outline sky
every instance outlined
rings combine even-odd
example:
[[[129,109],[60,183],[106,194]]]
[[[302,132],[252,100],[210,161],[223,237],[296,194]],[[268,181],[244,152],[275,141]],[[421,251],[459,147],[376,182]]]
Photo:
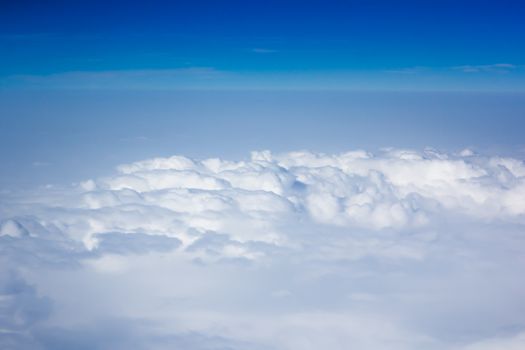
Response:
[[[5,88],[134,88],[167,89],[171,88],[334,89],[512,90],[524,91],[524,39],[523,8],[519,1],[325,1],[257,1],[153,1],[149,2],[99,1],[3,1],[0,16],[0,47],[2,54],[0,85]]]
[[[3,1],[0,9],[0,157],[6,168],[0,176],[0,189],[74,181],[102,173],[116,163],[180,152],[193,157],[225,156],[240,160],[252,149],[338,151],[354,148],[408,147],[419,148],[430,146],[453,152],[469,146],[521,156],[524,146],[519,130],[524,127],[525,60],[523,10],[519,1],[155,1],[143,2],[103,1]]]
[[[450,152],[458,152],[466,148],[489,154],[505,155],[523,159],[525,150],[523,131],[525,124],[525,97],[519,93],[382,92],[212,91],[49,91],[12,91],[0,93],[0,157],[5,168],[0,175],[0,188],[5,189],[80,181],[91,176],[102,176],[117,164],[147,158],[180,154],[196,158],[223,157],[239,160],[248,157],[250,151],[267,149],[279,152],[302,150],[333,153],[356,149],[377,150],[386,147],[423,149],[429,147]]]
[[[522,280],[525,252],[525,6],[518,1],[364,1],[226,0],[204,1],[18,1],[0,1],[0,348],[19,350],[77,349],[292,350],[521,350],[525,348],[525,285]]]

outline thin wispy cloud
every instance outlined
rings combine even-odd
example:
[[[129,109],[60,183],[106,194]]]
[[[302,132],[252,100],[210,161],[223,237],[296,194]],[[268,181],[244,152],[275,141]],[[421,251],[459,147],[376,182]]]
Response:
[[[504,64],[473,66],[430,67],[421,66],[383,70],[327,70],[323,71],[299,70],[292,72],[278,70],[264,72],[224,70],[211,67],[194,67],[167,69],[139,69],[88,71],[71,71],[49,74],[19,74],[0,78],[0,87],[7,89],[108,89],[120,90],[143,89],[147,90],[194,89],[212,90],[251,89],[324,90],[328,89],[337,90],[433,90],[466,90],[478,91],[507,90],[511,87],[516,91],[523,91],[525,87],[521,82],[521,78],[525,72],[520,65]],[[481,78],[475,82],[463,79],[463,75],[477,75]],[[506,78],[494,85],[494,76]],[[403,75],[403,79],[396,78]]]
[[[250,50],[254,53],[263,54],[269,54],[278,52],[278,51],[274,49],[264,48],[254,48]]]
[[[35,161],[31,164],[35,167],[46,167],[51,165],[51,163],[43,161]]]
[[[463,65],[443,67],[421,66],[410,67],[395,69],[391,69],[384,71],[389,73],[410,74],[424,74],[426,73],[454,71],[466,73],[509,73],[517,70],[523,67],[522,65],[519,65],[507,63],[495,63],[497,64],[475,65]]]
[[[518,68],[518,66],[513,64],[505,63],[497,63],[499,64],[477,65],[465,65],[452,67],[452,69],[461,71],[467,73],[479,73],[483,72],[488,73],[508,73]]]
[[[395,69],[390,69],[385,71],[386,73],[405,74],[409,75],[414,74],[420,74],[425,72],[429,72],[433,69],[429,67],[420,66],[416,66],[414,67],[410,67]]]
[[[112,88],[116,89],[147,88],[157,89],[176,87],[189,87],[193,84],[202,84],[227,77],[232,74],[210,67],[188,67],[186,68],[162,69],[109,70],[103,71],[71,71],[42,75],[14,75],[3,79],[0,84],[9,87],[52,88],[86,88],[103,89]]]

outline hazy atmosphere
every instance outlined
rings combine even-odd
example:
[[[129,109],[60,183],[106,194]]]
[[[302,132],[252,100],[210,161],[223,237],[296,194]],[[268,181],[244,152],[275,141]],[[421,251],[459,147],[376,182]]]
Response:
[[[525,175],[525,7],[518,1],[148,1],[23,1],[3,1],[0,5],[0,349],[34,349],[331,350],[520,350],[525,348]]]

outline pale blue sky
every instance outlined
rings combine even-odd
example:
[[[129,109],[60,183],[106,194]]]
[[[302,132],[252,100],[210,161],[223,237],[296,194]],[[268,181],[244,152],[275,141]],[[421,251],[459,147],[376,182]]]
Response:
[[[514,1],[294,1],[159,1],[131,3],[116,1],[19,1],[0,4],[0,159],[3,165],[0,187],[83,178],[89,168],[97,173],[106,171],[116,164],[145,157],[183,153],[195,157],[220,156],[242,158],[254,149],[332,151],[342,151],[352,148],[409,147],[421,148],[427,146],[455,150],[472,145],[485,152],[495,149],[521,154],[523,143],[520,131],[524,129],[525,89],[524,7]]]
[[[423,148],[428,146],[451,152],[468,147],[483,153],[509,154],[523,158],[525,146],[523,138],[525,97],[522,93],[371,92],[311,91],[307,92],[279,91],[207,91],[68,91],[0,92],[0,159],[4,169],[0,177],[2,187],[75,181],[109,172],[117,164],[149,157],[177,154],[201,158],[214,156],[239,159],[249,156],[249,151],[267,149],[277,152],[301,149],[323,152],[340,152],[358,148],[372,150],[384,147]]]
[[[0,0],[0,349],[193,350],[301,350],[310,349],[353,350],[486,350],[525,349],[525,286],[522,281],[525,243],[525,4],[518,0]]]

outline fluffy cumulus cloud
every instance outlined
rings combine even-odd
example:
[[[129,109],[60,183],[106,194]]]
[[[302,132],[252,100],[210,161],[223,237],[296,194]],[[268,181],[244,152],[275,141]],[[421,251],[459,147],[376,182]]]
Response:
[[[253,152],[244,162],[219,159],[194,160],[181,156],[149,159],[119,166],[112,175],[62,187],[52,186],[28,192],[5,192],[0,199],[0,347],[7,349],[251,349],[306,350],[312,349],[401,350],[423,349],[468,350],[525,349],[525,285],[522,281],[525,262],[525,164],[519,159],[479,155],[467,150],[452,155],[429,149],[422,151],[387,149],[375,154],[360,150],[339,154]]]

